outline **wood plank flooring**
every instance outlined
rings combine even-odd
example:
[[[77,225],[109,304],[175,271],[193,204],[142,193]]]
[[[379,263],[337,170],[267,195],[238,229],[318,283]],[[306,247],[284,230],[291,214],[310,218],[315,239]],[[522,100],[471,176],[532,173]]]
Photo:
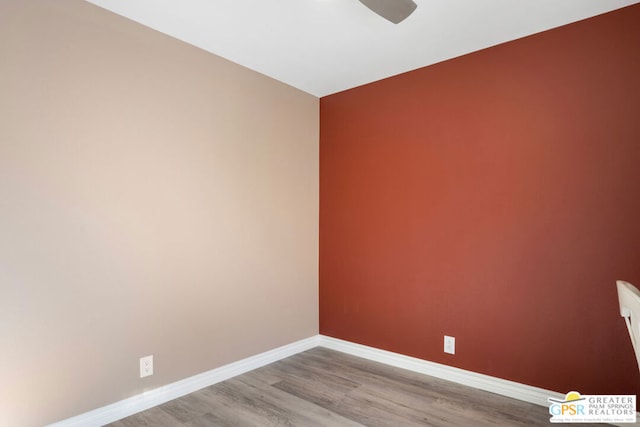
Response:
[[[347,427],[456,426],[464,427],[499,426],[517,427],[550,425],[548,408],[519,401],[443,380],[392,367],[323,348],[318,347],[201,390],[122,420],[112,423],[108,427],[166,426],[191,427],[230,426],[234,427],[255,426]]]

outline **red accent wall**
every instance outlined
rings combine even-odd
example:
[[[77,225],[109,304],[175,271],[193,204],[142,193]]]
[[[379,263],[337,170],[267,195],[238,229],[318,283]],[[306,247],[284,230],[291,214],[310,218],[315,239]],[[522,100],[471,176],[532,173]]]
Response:
[[[623,319],[619,316],[615,279],[624,279],[640,285],[640,4],[555,29],[321,99],[320,186],[320,330],[322,334],[564,393],[574,390],[587,394],[639,393],[640,377]],[[456,336],[456,356],[443,354],[443,335]]]

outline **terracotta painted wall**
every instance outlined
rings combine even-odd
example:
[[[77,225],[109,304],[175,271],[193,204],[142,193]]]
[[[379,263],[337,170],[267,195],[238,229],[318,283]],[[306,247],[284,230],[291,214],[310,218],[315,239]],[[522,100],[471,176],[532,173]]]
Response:
[[[639,393],[640,378],[627,331],[618,310],[615,279],[625,279],[640,285],[640,5],[630,7],[321,99],[320,196],[320,332],[327,335],[560,392],[605,393]],[[443,354],[443,335],[456,336],[457,355]]]
[[[79,0],[1,0],[0,5],[0,427],[42,426],[318,333],[318,98],[310,95]],[[155,375],[139,379],[138,357],[154,354]]]

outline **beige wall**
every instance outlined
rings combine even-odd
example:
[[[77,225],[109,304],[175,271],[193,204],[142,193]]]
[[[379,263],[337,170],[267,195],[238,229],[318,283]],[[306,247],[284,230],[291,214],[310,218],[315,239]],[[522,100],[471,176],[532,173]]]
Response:
[[[54,422],[317,333],[318,161],[318,99],[79,0],[2,0],[0,12],[0,425],[33,426]],[[148,354],[155,355],[155,376],[138,379],[138,358]]]

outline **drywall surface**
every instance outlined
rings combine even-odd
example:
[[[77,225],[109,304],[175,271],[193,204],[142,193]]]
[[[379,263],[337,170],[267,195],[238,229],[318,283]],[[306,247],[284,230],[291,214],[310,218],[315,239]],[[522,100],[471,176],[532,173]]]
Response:
[[[640,391],[640,378],[625,324],[619,314],[615,281],[622,278],[640,286],[640,24],[640,5],[627,8],[321,99],[320,186],[320,332],[330,336],[564,393],[574,390],[587,394],[631,394]],[[443,335],[456,337],[456,355],[443,353]]]
[[[0,5],[0,278],[0,426],[38,426],[56,421],[318,333],[317,287],[318,205],[318,99],[79,0],[8,0]],[[155,375],[138,379],[138,357],[154,355]]]

